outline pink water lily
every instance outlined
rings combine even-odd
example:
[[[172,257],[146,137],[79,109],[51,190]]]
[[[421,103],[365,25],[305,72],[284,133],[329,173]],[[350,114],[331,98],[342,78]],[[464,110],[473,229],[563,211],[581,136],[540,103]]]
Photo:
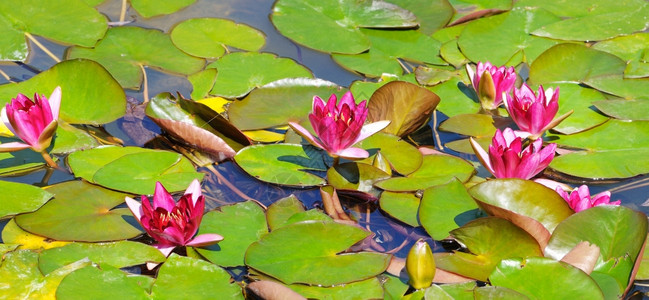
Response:
[[[506,66],[497,67],[488,62],[478,62],[475,73],[467,63],[466,69],[483,108],[487,110],[495,110],[503,101],[503,93],[509,93],[514,86],[516,79],[516,74],[513,67],[504,67]]]
[[[126,203],[135,217],[148,234],[159,243],[153,245],[160,250],[167,257],[176,246],[190,246],[197,247],[211,245],[223,239],[221,235],[211,233],[194,236],[197,232],[203,216],[205,201],[198,180],[194,180],[177,203],[160,182],[157,182],[153,197],[153,205],[145,195],[141,196],[141,203],[129,197],[125,198]]]
[[[603,205],[620,205],[621,201],[619,200],[611,202],[610,200],[611,194],[609,191],[602,192],[591,197],[588,186],[587,185],[583,185],[579,187],[574,189],[569,193],[568,193],[560,187],[556,187],[556,192],[564,199],[575,212],[579,212],[596,206]]]
[[[364,149],[351,147],[351,146],[372,135],[378,132],[389,125],[390,121],[380,121],[364,125],[368,112],[365,100],[356,105],[355,101],[351,92],[347,92],[342,97],[339,104],[336,95],[332,94],[326,103],[320,97],[315,96],[313,100],[313,110],[309,117],[312,126],[318,137],[313,136],[308,130],[297,123],[293,122],[288,123],[294,130],[311,144],[328,152],[330,156],[335,158],[340,157],[351,159],[367,158],[370,154]]]
[[[489,153],[485,152],[479,144],[471,137],[470,141],[474,151],[485,168],[497,178],[513,178],[530,179],[542,171],[547,167],[554,157],[556,148],[556,144],[553,143],[543,147],[541,139],[537,139],[524,149],[522,149],[523,142],[522,138],[516,135],[512,129],[507,128],[503,131],[497,130],[488,149]]]
[[[49,159],[48,164],[56,166],[49,156],[44,152],[50,145],[58,124],[57,120],[58,118],[61,100],[61,87],[56,87],[48,99],[43,95],[35,94],[33,101],[23,94],[20,94],[4,107],[1,112],[1,117],[4,124],[16,137],[20,138],[23,142],[13,142],[0,144],[0,152],[10,152],[30,148],[37,152],[42,153],[45,159]]]
[[[521,131],[518,135],[532,139],[536,139],[542,135],[545,131],[555,126],[572,113],[572,111],[555,119],[558,109],[559,87],[554,91],[551,87],[545,90],[540,85],[537,94],[525,83],[518,89],[514,89],[513,96],[507,93],[505,105],[510,115]]]

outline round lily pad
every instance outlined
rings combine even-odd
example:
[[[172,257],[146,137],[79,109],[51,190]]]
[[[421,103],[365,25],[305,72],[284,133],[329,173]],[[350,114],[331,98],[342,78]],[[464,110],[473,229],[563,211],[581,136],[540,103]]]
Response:
[[[153,16],[161,15],[170,14],[175,12],[194,3],[197,0],[129,0],[134,9],[141,15],[146,18],[155,17]]]
[[[0,190],[2,190],[4,194],[0,203],[0,219],[8,216],[26,212],[31,212],[36,210],[49,200],[54,195],[40,188],[30,185],[5,181],[0,181]]]
[[[421,167],[414,172],[405,177],[395,177],[382,181],[376,183],[376,186],[382,189],[390,191],[415,191],[421,189],[425,189],[429,187],[446,183],[455,178],[463,182],[469,179],[475,172],[473,165],[460,158],[448,155],[425,155]]]

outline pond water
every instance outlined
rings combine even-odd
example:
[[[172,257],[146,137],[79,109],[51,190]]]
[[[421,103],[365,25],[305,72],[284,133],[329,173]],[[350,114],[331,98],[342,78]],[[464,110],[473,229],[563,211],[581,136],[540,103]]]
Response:
[[[176,24],[187,19],[201,17],[225,18],[254,27],[264,33],[266,42],[261,51],[292,59],[309,69],[315,77],[333,82],[341,86],[348,87],[356,80],[376,81],[345,69],[335,62],[328,53],[323,53],[297,44],[279,33],[272,24],[269,17],[274,1],[252,0],[236,0],[222,1],[199,0],[192,5],[174,14],[146,19],[139,16],[131,8],[127,13],[126,20],[134,22],[129,25],[158,29],[167,32]],[[209,168],[199,168],[206,176],[203,182],[203,190],[207,200],[207,209],[211,210],[222,205],[240,202],[250,198],[255,199],[267,206],[277,200],[292,194],[296,195],[308,209],[323,207],[319,189],[288,188],[262,182],[250,176],[230,160]],[[151,147],[155,145],[164,149],[171,146],[164,139],[153,142],[149,139],[162,132],[152,120],[135,111],[135,105],[144,101],[145,97],[151,97],[164,92],[178,92],[188,98],[192,90],[192,85],[185,77],[168,74],[151,68],[146,68],[148,83],[148,95],[144,95],[143,91],[125,90],[135,112],[103,126],[108,133],[122,140],[126,146]],[[390,217],[379,209],[378,204],[352,199],[342,199],[350,213],[359,220],[359,224],[375,233],[375,248],[403,258],[417,239],[426,238],[433,243],[423,229],[410,227]],[[622,205],[649,214],[649,178],[645,175],[621,181],[588,181],[592,194],[612,190],[612,200],[621,200]],[[27,64],[1,64],[0,68],[15,81],[27,80],[42,70],[47,70],[56,63],[35,45],[31,44],[31,58]],[[57,170],[41,170],[18,176],[4,177],[3,180],[32,184],[38,186],[49,185],[74,179],[74,175]],[[107,0],[96,8],[113,22],[119,20],[121,0]],[[436,118],[422,132],[423,139],[429,139],[429,145],[433,145],[431,130],[449,117],[437,112]],[[67,47],[41,38],[37,38],[58,57],[63,57]],[[439,132],[443,143],[459,139],[460,135],[444,132]],[[448,153],[477,162],[476,157],[445,149]],[[434,242],[432,251],[444,251],[443,246],[438,242]],[[487,178],[489,173],[480,165],[478,174]],[[575,186],[579,182],[570,182]],[[7,82],[0,78],[0,83]]]

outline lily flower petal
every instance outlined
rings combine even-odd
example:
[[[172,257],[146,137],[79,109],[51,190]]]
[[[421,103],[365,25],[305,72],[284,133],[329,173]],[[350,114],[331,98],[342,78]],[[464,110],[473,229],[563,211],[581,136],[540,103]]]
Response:
[[[360,148],[349,147],[351,148],[344,149],[335,154],[335,155],[348,159],[361,159],[369,157],[369,153],[365,150]]]
[[[32,147],[29,145],[24,143],[16,142],[11,142],[7,143],[4,143],[0,144],[0,152],[11,152],[26,149]]]
[[[208,246],[216,243],[224,239],[223,236],[217,234],[205,233],[207,234],[202,234],[197,236],[191,240],[185,245],[187,246],[198,247]]]

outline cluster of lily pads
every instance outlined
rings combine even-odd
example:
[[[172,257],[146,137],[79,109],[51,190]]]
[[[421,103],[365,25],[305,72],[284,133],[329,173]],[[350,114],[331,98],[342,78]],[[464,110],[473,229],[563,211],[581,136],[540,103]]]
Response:
[[[503,298],[526,299],[624,299],[636,279],[649,279],[649,267],[643,254],[647,235],[647,216],[611,199],[611,191],[590,195],[595,179],[618,180],[648,173],[649,135],[649,69],[646,65],[648,3],[642,0],[554,1],[461,1],[353,0],[331,1],[277,0],[269,17],[276,30],[298,44],[329,54],[334,62],[364,78],[346,88],[320,78],[299,62],[261,51],[267,39],[257,28],[209,16],[177,21],[166,33],[138,24],[194,7],[209,15],[209,4],[186,0],[129,0],[138,23],[130,24],[124,13],[111,23],[101,12],[102,0],[24,0],[17,3],[0,3],[1,22],[0,61],[30,65],[28,39],[58,63],[28,79],[2,74],[9,83],[0,85],[4,129],[0,127],[0,175],[28,175],[46,171],[40,185],[1,181],[0,216],[8,220],[2,231],[0,293],[10,298],[54,297],[64,299],[120,297],[138,298],[245,298],[253,294],[266,299],[312,298],[459,299]],[[190,98],[165,92],[149,98],[149,84],[147,66],[187,79],[193,88]],[[293,190],[317,190],[322,206],[296,196],[245,195],[263,184]],[[38,43],[42,37],[68,46],[61,59]],[[238,182],[218,167],[233,164],[251,177]],[[219,198],[228,194],[213,188],[218,183],[247,201],[233,203]],[[125,89],[142,89],[143,103],[127,101]],[[150,120],[162,130],[161,136],[144,126]],[[70,180],[49,185],[52,173]],[[377,229],[386,224],[395,232]],[[476,156],[480,164],[464,159]]]

